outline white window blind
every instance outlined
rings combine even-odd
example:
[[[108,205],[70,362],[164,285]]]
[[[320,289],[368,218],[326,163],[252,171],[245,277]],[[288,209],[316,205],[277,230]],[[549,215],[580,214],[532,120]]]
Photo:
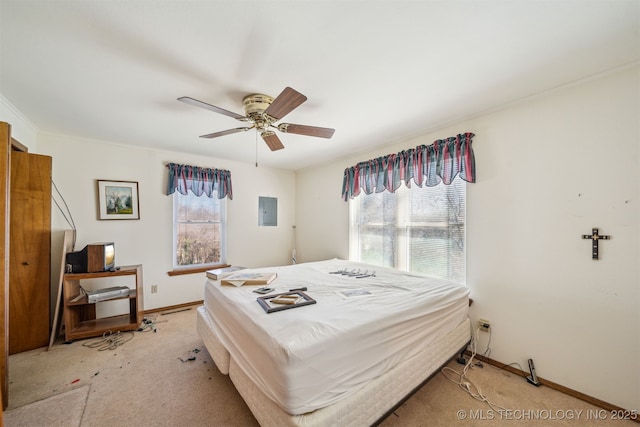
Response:
[[[352,260],[424,274],[465,284],[465,235],[466,183],[457,176],[450,185],[439,184],[433,187],[420,187],[413,185],[410,189],[403,185],[394,193],[385,191],[368,195],[363,193],[350,201],[350,256]]]

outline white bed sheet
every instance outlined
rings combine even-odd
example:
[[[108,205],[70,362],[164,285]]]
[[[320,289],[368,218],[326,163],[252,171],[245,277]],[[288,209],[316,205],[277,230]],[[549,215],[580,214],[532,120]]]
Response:
[[[403,360],[414,356],[458,326],[468,315],[468,291],[466,287],[409,273],[341,260],[331,260],[290,266],[251,270],[263,272],[277,272],[278,278],[269,285],[280,292],[303,286],[308,288],[307,294],[317,300],[317,304],[267,314],[256,301],[255,286],[229,287],[208,279],[205,285],[205,306],[215,324],[220,340],[238,366],[256,385],[262,393],[289,414],[303,414],[332,404],[352,394],[371,380],[383,374]],[[344,269],[376,270],[375,277],[358,279],[329,273]],[[338,295],[337,291],[367,289],[370,295],[345,299]]]

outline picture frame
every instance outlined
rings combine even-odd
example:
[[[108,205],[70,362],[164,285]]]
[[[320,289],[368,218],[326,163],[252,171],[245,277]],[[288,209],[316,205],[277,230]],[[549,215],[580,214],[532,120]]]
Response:
[[[139,208],[138,182],[132,181],[102,180],[97,180],[98,198],[98,220],[135,220],[140,219]]]
[[[259,304],[267,314],[284,310],[290,309],[307,305],[316,304],[316,300],[305,293],[301,291],[291,291],[287,292],[264,296],[256,298]],[[280,297],[296,297],[296,303],[278,304],[274,303],[271,301],[279,298]]]

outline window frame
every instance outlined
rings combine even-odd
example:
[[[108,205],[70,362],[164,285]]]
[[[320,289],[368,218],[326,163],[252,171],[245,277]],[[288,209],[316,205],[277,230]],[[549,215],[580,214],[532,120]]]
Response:
[[[229,266],[226,264],[227,230],[227,204],[226,197],[221,199],[214,198],[210,198],[205,195],[197,196],[189,190],[187,195],[183,195],[177,191],[173,193],[172,206],[172,262],[173,270],[168,274],[172,275],[185,274],[200,272],[223,266]],[[203,197],[219,203],[220,208],[220,259],[218,262],[186,265],[177,265],[177,249],[178,225],[179,223],[177,219],[178,215],[177,210],[178,208],[177,197]],[[218,222],[216,221],[208,221],[211,222]]]
[[[432,187],[419,187],[414,184],[408,189],[402,182],[401,189],[394,193],[389,193],[385,189],[384,193],[392,194],[398,198],[395,210],[394,235],[395,249],[394,256],[395,264],[392,268],[411,272],[411,252],[409,248],[411,240],[407,231],[417,226],[406,220],[410,209],[410,196],[409,192]],[[360,230],[363,225],[359,219],[361,202],[360,197],[368,197],[376,194],[367,195],[363,191],[359,196],[349,200],[349,259],[360,263],[362,252],[360,234]],[[467,227],[468,223],[467,212],[467,201],[468,183],[460,178],[456,177],[463,186],[464,201],[463,206],[464,210],[463,215],[464,219],[463,246],[462,254],[463,264],[462,282],[451,280],[466,287],[467,257]],[[438,186],[445,185],[442,181]],[[386,224],[382,224],[383,229]],[[427,274],[418,272],[418,274]]]

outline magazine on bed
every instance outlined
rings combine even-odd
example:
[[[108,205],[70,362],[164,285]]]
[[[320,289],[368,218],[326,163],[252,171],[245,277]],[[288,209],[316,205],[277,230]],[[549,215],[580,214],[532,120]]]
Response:
[[[259,273],[245,272],[239,271],[241,272],[234,273],[224,277],[221,281],[221,285],[229,285],[239,287],[245,285],[265,285],[270,283],[277,277],[277,273]]]

